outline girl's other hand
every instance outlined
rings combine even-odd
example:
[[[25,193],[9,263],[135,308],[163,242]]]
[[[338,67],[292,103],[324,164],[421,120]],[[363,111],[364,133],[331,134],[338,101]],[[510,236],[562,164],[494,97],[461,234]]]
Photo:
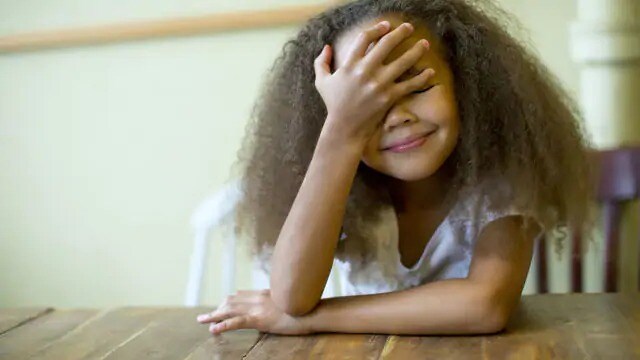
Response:
[[[435,72],[429,67],[419,74],[398,84],[394,81],[414,65],[428,48],[429,44],[424,38],[387,66],[383,63],[392,50],[413,32],[413,27],[406,22],[386,35],[390,25],[388,21],[384,21],[364,31],[358,35],[347,56],[344,65],[332,74],[330,68],[333,50],[329,45],[325,46],[319,56],[315,59],[314,68],[316,76],[315,85],[325,103],[328,113],[326,125],[330,124],[335,131],[347,140],[366,141],[373,135],[393,103],[411,92],[422,89]],[[370,44],[382,36],[381,40],[367,53]]]
[[[288,335],[300,335],[309,334],[310,330],[303,317],[293,317],[280,310],[274,303],[271,298],[269,290],[260,290],[256,291],[240,291],[235,295],[229,296],[217,309],[210,313],[202,314],[197,317],[197,321],[203,324],[209,324],[209,331],[213,334],[219,334],[228,331],[240,329],[254,329],[268,333]]]

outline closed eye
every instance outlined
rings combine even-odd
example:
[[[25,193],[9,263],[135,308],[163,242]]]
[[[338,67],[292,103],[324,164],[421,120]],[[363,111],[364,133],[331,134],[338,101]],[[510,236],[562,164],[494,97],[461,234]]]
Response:
[[[432,85],[430,86],[425,89],[412,92],[413,93],[423,93],[430,90],[431,89],[436,85]]]

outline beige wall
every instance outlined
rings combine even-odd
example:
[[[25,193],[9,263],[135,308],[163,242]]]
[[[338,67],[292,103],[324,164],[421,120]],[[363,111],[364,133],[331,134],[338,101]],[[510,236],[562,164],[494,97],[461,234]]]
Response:
[[[0,260],[0,306],[52,305],[58,307],[179,304],[183,301],[191,243],[191,232],[188,225],[189,215],[203,197],[217,189],[226,178],[262,76],[295,26],[215,35],[0,55]],[[107,1],[33,0],[0,2],[0,35],[50,28],[139,19],[178,16],[263,7],[263,1],[184,1],[168,0],[148,2]],[[576,17],[575,1],[537,0],[502,0],[505,5],[520,16],[542,58],[574,94],[578,90],[578,74],[568,55],[568,22]],[[220,300],[219,268],[212,264],[205,287],[205,302],[214,303]],[[243,259],[239,266],[239,287],[249,287],[248,263]],[[559,292],[566,288],[566,274],[560,268],[551,288]],[[301,4],[305,1],[281,0],[268,5]],[[215,263],[221,246],[214,244],[210,258]],[[594,272],[589,283],[598,284],[600,274]]]

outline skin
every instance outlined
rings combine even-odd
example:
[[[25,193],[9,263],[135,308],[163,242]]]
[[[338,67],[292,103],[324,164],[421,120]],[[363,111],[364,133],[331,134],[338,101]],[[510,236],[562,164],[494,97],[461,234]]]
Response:
[[[502,329],[518,302],[531,260],[534,238],[540,229],[534,225],[525,228],[522,217],[512,216],[493,221],[482,230],[477,240],[467,278],[438,281],[393,293],[320,299],[331,266],[347,198],[359,161],[390,176],[392,184],[392,198],[399,217],[401,260],[409,266],[416,261],[433,232],[449,210],[442,205],[442,197],[449,175],[445,162],[455,147],[459,125],[450,70],[439,54],[438,44],[425,29],[417,26],[414,31],[407,31],[398,15],[389,14],[362,25],[338,39],[334,49],[326,48],[316,61],[316,85],[328,109],[328,115],[307,173],[278,239],[273,257],[270,290],[240,292],[226,299],[217,310],[197,317],[199,322],[210,325],[210,331],[215,334],[242,328],[251,328],[276,334],[305,334],[317,332],[408,334],[474,334],[495,332]],[[409,152],[396,154],[383,150],[390,143],[423,130],[430,133],[424,145]],[[432,67],[437,71],[426,70],[415,76],[401,77],[414,64],[420,69]],[[424,37],[431,43],[431,52],[417,42]],[[389,21],[385,29],[373,28],[381,20]],[[412,92],[431,87],[429,91],[417,94]],[[335,54],[335,70],[329,67]],[[342,322],[348,316],[352,321]]]
[[[404,96],[393,104],[365,146],[362,159],[365,164],[378,171],[405,182],[411,182],[429,178],[440,169],[455,147],[459,133],[459,120],[454,89],[454,79],[450,68],[441,55],[442,51],[439,41],[423,26],[416,24],[413,31],[403,38],[382,63],[389,64],[399,59],[408,52],[414,52],[419,56],[411,68],[397,79],[398,83],[406,80],[426,69],[433,69],[436,73],[429,78],[424,88]],[[337,40],[335,48],[335,67],[338,71],[347,63],[350,46],[355,42],[361,28],[356,28],[345,34]],[[421,147],[407,152],[397,153],[384,149],[393,143],[409,136],[429,132],[426,143]],[[402,25],[402,19],[396,15],[387,17],[394,29]],[[419,42],[422,38],[429,42],[429,50],[421,51]],[[366,27],[374,26],[379,19],[362,25]],[[377,40],[367,50],[368,55],[376,44]]]
[[[427,69],[435,70],[435,74],[428,79],[425,88],[406,95],[395,102],[367,142],[361,160],[370,167],[389,176],[391,195],[398,218],[400,233],[399,251],[404,265],[409,268],[417,262],[430,236],[446,216],[450,209],[442,205],[447,183],[452,174],[443,165],[454,149],[459,135],[459,119],[454,89],[454,79],[451,69],[442,56],[443,50],[439,40],[424,26],[416,23],[413,28],[389,54],[382,64],[390,64],[413,52],[418,55],[411,68],[395,80],[398,84]],[[335,64],[337,70],[347,65],[350,45],[355,42],[360,31],[357,27],[342,36],[336,41]],[[396,152],[386,149],[389,145],[413,135],[428,133],[426,142],[421,146],[406,152]],[[398,15],[391,15],[385,18],[395,30],[404,23]],[[421,38],[429,42],[428,51],[418,51]],[[365,23],[363,27],[374,26],[380,19]],[[367,50],[368,54],[379,41],[374,41]]]

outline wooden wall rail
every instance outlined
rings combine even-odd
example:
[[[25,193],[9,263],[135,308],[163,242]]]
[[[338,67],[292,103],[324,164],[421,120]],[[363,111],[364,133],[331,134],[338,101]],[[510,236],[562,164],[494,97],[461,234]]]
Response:
[[[241,30],[290,25],[303,22],[315,15],[340,2],[335,0],[319,4],[311,5],[282,7],[265,10],[239,11],[230,13],[222,13],[199,16],[152,20],[74,28],[62,29],[10,35],[0,37],[0,54],[53,48],[110,43],[135,40],[208,34],[232,30]]]

